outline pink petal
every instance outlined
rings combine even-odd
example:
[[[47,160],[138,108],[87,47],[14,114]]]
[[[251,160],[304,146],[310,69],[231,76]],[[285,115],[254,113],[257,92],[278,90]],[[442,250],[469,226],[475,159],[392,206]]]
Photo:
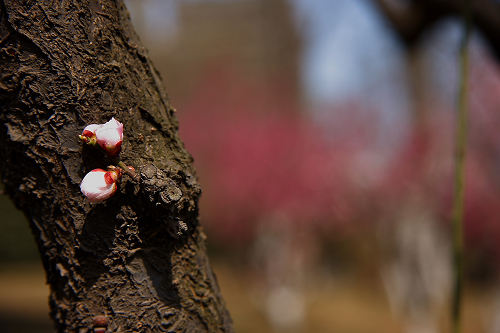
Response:
[[[85,127],[82,133],[83,136],[85,136],[89,137],[94,135],[97,129],[98,129],[103,125],[95,124],[90,124]]]
[[[116,155],[120,152],[123,139],[123,124],[122,124],[113,118],[111,120],[104,124],[96,130],[96,135],[97,143],[104,149],[112,156]]]

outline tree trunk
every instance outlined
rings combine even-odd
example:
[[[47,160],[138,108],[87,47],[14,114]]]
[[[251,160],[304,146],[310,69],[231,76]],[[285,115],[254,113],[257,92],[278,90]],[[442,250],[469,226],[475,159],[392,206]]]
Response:
[[[26,1],[0,0],[0,172],[7,193],[28,218],[40,251],[50,290],[51,315],[59,332],[102,332],[106,330],[117,332],[232,332],[232,324],[207,257],[204,244],[205,237],[198,220],[198,199],[200,191],[190,157],[178,136],[175,112],[168,100],[158,74],[132,28],[128,12],[121,0],[53,1]],[[140,175],[138,183],[125,175],[117,193],[107,201],[91,204],[80,192],[79,185],[84,175],[94,168],[104,168],[113,162],[99,151],[83,146],[78,138],[86,124],[107,122],[112,116],[124,124],[124,140],[120,159],[128,165],[134,166]]]

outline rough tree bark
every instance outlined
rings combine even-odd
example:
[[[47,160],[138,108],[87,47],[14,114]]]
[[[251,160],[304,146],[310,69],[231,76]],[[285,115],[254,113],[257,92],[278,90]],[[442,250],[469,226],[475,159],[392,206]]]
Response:
[[[198,221],[198,199],[200,191],[190,157],[178,136],[175,112],[168,100],[158,74],[132,28],[127,10],[121,0],[52,1],[48,0],[25,1],[3,0],[0,4],[0,169],[6,192],[28,218],[40,251],[50,290],[51,315],[59,332],[101,332],[105,330],[119,332],[232,332],[232,324],[207,257],[204,245],[205,236]],[[103,203],[89,204],[80,192],[79,184],[86,173],[95,168],[104,168],[112,162],[100,152],[83,146],[77,138],[86,124],[107,122],[113,116],[124,124],[124,142],[121,157],[126,164],[136,167],[141,177],[138,183],[125,176],[117,194]]]

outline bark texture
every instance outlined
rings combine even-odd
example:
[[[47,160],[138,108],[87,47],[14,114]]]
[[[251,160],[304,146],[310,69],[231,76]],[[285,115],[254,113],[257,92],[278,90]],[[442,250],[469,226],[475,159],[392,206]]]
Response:
[[[0,171],[6,192],[28,217],[39,248],[50,288],[51,315],[59,332],[137,332],[232,332],[232,324],[205,252],[203,232],[198,221],[198,198],[201,193],[190,158],[178,136],[175,112],[169,102],[158,74],[132,28],[127,10],[121,0],[45,1],[24,1],[0,0]],[[83,146],[77,138],[86,124],[107,122],[113,116],[124,124],[124,140],[121,160],[138,169],[141,179],[136,183],[125,175],[117,193],[103,203],[89,204],[80,192],[79,185],[84,175],[94,168],[103,168],[112,163],[101,152]]]

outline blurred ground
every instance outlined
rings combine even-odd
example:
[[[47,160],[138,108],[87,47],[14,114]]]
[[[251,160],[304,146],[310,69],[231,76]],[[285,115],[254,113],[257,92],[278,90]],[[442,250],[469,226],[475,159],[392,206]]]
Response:
[[[394,333],[404,332],[403,325],[393,319],[383,289],[378,281],[378,277],[374,276],[373,279],[346,277],[309,286],[306,299],[308,305],[306,325],[303,330],[297,329],[297,332]],[[2,333],[34,333],[53,332],[52,325],[48,315],[48,288],[45,284],[45,277],[40,263],[11,265],[7,270],[4,266],[0,270],[0,325]],[[252,289],[251,275],[245,269],[236,269],[216,259],[214,266],[226,302],[235,324],[236,333],[258,332],[265,333],[273,331],[262,312],[257,308]],[[469,291],[465,297],[465,333],[476,333],[487,332],[483,324],[491,312],[494,293],[490,292]],[[446,323],[446,316],[442,316],[442,332],[450,331]]]

